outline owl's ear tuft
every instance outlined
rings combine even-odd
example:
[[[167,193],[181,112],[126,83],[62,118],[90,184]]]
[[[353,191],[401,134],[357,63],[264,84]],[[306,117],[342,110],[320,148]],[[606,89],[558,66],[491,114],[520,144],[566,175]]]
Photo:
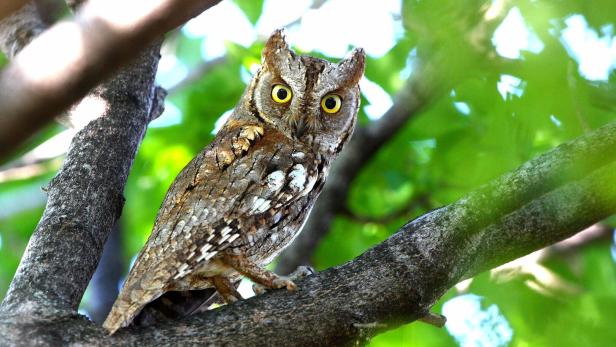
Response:
[[[355,48],[341,61],[338,64],[338,70],[340,76],[345,76],[344,81],[341,81],[343,85],[354,85],[358,83],[364,73],[365,65],[365,51],[361,48]]]
[[[270,67],[275,68],[281,64],[286,63],[289,59],[293,59],[295,56],[294,52],[290,49],[288,44],[286,41],[284,29],[276,29],[268,39],[266,43],[262,54],[263,62]]]

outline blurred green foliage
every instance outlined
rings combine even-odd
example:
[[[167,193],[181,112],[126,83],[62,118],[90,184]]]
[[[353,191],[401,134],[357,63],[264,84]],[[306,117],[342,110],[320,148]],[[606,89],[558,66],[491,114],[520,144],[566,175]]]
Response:
[[[382,57],[369,57],[365,75],[393,97],[404,84],[409,70],[412,76],[420,76],[427,61],[435,65],[434,71],[419,80],[430,94],[426,108],[409,122],[365,167],[353,184],[347,205],[352,215],[340,216],[314,255],[314,263],[319,270],[344,263],[385,239],[410,219],[436,207],[453,202],[478,186],[555,146],[615,119],[616,100],[614,76],[611,69],[608,80],[590,79],[580,72],[580,63],[562,38],[571,16],[581,15],[588,24],[587,31],[596,33],[616,51],[613,32],[616,19],[616,2],[609,0],[423,1],[403,0],[401,16],[404,32],[392,49]],[[616,264],[610,253],[611,241],[607,238],[581,247],[570,253],[548,257],[539,264],[551,277],[537,288],[535,274],[523,272],[498,282],[488,273],[480,274],[462,291],[482,297],[482,310],[494,305],[510,326],[512,337],[503,342],[477,339],[464,340],[449,331],[418,323],[404,326],[376,337],[370,344],[374,346],[607,346],[616,341],[616,333],[611,326],[616,317]],[[126,203],[122,218],[124,248],[122,256],[128,263],[147,239],[160,203],[175,176],[213,137],[213,130],[219,117],[234,106],[245,88],[245,76],[259,60],[262,42],[245,47],[228,43],[225,62],[167,98],[181,113],[178,124],[150,128],[137,155],[125,192]],[[0,294],[5,292],[29,237],[42,213],[44,200],[33,206],[27,205],[32,187],[42,187],[55,171],[48,169],[29,178],[0,180],[0,210],[10,205],[26,207],[0,219]],[[526,26],[542,43],[542,49],[534,53],[524,49],[517,58],[504,58],[495,51],[491,35],[503,20],[502,15],[496,22],[482,26],[488,8],[503,4],[505,15],[513,7],[520,11]],[[203,40],[178,33],[169,36],[169,46],[179,61],[190,69],[202,63],[200,47]],[[263,1],[235,0],[253,25],[261,17]],[[60,130],[53,126],[32,140],[24,151],[44,142]],[[437,312],[461,292],[453,288],[433,309]],[[361,125],[371,122],[363,107],[360,114]],[[479,337],[489,324],[485,322],[473,332]],[[423,204],[408,206],[419,197],[427,197]],[[394,218],[380,218],[394,213]]]

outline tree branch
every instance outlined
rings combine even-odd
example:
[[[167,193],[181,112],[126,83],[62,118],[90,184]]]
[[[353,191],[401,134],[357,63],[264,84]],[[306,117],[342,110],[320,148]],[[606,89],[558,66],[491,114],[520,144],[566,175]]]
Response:
[[[65,162],[58,174],[49,185],[47,207],[31,239],[0,309],[3,314],[27,316],[31,317],[65,315],[75,312],[85,289],[98,263],[107,235],[119,217],[123,203],[122,193],[133,158],[153,112],[160,113],[160,107],[153,107],[159,97],[164,96],[153,85],[159,57],[159,43],[145,52],[139,61],[126,68],[115,77],[97,88],[69,112],[70,118],[93,119],[90,123],[82,121],[82,128],[74,137]]]
[[[429,62],[416,69],[423,72],[414,74],[408,81],[396,97],[393,106],[378,120],[365,127],[357,128],[351,140],[345,147],[333,166],[325,186],[316,203],[305,226],[297,238],[280,256],[276,272],[287,275],[301,265],[309,264],[313,253],[321,239],[329,230],[334,218],[346,205],[346,201],[351,183],[378,150],[402,128],[404,124],[417,115],[439,95],[448,89],[449,83],[440,80],[434,72],[436,62]]]
[[[103,329],[77,316],[66,316],[37,323],[22,317],[3,317],[0,321],[0,338],[16,345],[20,342],[60,341],[64,344],[85,344],[95,346],[161,345],[165,346],[207,344],[243,346],[262,345],[338,345],[364,341],[375,334],[427,315],[431,306],[451,287],[463,279],[566,238],[616,212],[616,186],[610,183],[616,180],[616,122],[577,139],[562,145],[482,187],[455,203],[428,213],[404,226],[387,240],[348,263],[329,269],[298,282],[299,292],[278,290],[214,310],[197,314],[181,321],[143,328],[124,329],[109,338]]]
[[[0,159],[60,112],[85,95],[91,88],[168,31],[219,2],[220,0],[199,1],[195,0],[139,0],[127,2],[119,0],[92,0],[83,5],[72,21],[59,23],[42,34],[20,53],[0,74]],[[49,64],[39,64],[42,56]],[[62,41],[62,49],[55,48]]]
[[[98,114],[90,107],[76,107],[71,110],[72,118],[88,117],[93,119],[75,135],[63,166],[56,177],[49,183],[47,208],[30,241],[1,307],[1,312],[5,314],[40,315],[67,314],[76,310],[87,285],[97,265],[108,234],[120,215],[124,199],[122,195],[130,167],[149,120],[154,94],[154,77],[159,57],[158,44],[143,54],[140,60],[120,73],[116,77],[97,88],[79,104],[98,105]],[[77,115],[84,109],[89,110],[88,114]]]
[[[420,207],[428,210],[432,208],[427,194],[422,193],[413,197],[402,207],[387,214],[378,216],[362,215],[356,213],[348,206],[343,207],[340,212],[341,215],[346,217],[355,222],[362,223],[368,223],[387,224],[408,215]]]

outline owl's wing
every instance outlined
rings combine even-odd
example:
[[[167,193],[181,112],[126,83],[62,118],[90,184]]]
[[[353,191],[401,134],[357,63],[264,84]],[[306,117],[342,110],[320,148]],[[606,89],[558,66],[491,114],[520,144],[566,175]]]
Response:
[[[137,258],[104,326],[112,332],[129,323],[144,305],[155,299],[167,290],[183,290],[171,287],[176,282],[192,272],[195,268],[208,261],[239,237],[241,231],[251,227],[264,215],[272,216],[271,209],[280,209],[306,194],[315,185],[309,174],[316,169],[313,161],[297,149],[292,141],[274,129],[253,125],[234,125],[231,121],[209,146],[187,165],[170,188],[163,203],[152,233],[146,245]]]

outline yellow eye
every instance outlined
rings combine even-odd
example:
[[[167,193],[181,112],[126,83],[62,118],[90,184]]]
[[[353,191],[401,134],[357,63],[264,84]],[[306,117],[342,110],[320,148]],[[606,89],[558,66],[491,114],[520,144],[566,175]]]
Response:
[[[292,97],[292,91],[287,87],[283,85],[279,84],[278,84],[273,87],[272,92],[272,98],[275,102],[280,103],[286,103],[290,101]]]
[[[340,110],[342,102],[340,96],[334,94],[330,94],[321,99],[321,106],[324,111],[331,114],[338,112]]]

